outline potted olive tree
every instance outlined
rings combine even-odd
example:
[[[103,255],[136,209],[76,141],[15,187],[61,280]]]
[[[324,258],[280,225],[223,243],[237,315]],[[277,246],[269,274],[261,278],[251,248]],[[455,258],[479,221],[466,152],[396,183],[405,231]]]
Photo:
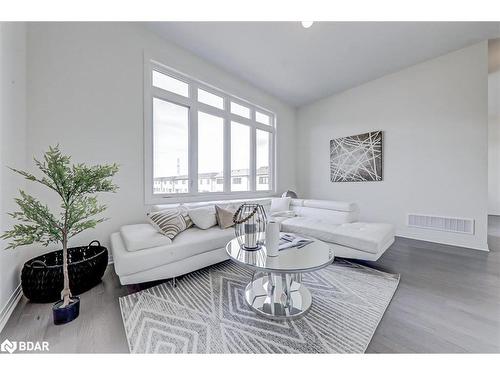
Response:
[[[13,218],[18,221],[11,230],[5,232],[0,238],[10,239],[7,249],[38,243],[47,246],[52,243],[60,243],[62,247],[62,268],[58,271],[63,273],[63,288],[61,292],[61,300],[55,303],[53,307],[54,324],[62,324],[73,320],[79,315],[79,298],[71,294],[68,267],[68,240],[72,237],[87,229],[92,228],[107,219],[95,217],[106,209],[105,205],[98,204],[96,193],[103,192],[116,192],[117,186],[112,183],[112,177],[118,172],[117,164],[88,166],[81,164],[70,165],[70,157],[62,154],[58,146],[48,148],[50,149],[45,153],[42,161],[34,160],[36,166],[42,172],[42,176],[38,177],[28,172],[10,168],[13,171],[25,177],[26,180],[38,183],[43,185],[57,194],[60,200],[60,214],[56,215],[52,213],[48,206],[20,189],[20,197],[15,199],[19,207],[19,211],[8,214]]]

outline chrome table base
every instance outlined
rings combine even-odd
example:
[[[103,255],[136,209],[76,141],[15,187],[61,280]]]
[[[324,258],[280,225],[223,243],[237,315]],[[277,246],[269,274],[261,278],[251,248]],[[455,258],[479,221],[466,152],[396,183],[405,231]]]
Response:
[[[312,303],[312,297],[309,291],[305,286],[301,284],[301,274],[277,273],[270,273],[256,272],[252,280],[247,286],[245,290],[245,298],[250,307],[259,314],[271,319],[294,319],[306,314]]]

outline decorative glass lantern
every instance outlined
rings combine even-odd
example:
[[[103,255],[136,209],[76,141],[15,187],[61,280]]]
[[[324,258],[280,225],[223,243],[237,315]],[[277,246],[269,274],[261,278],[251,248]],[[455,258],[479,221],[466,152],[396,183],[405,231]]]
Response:
[[[235,224],[235,234],[241,247],[245,250],[258,250],[264,242],[267,218],[263,205],[257,204],[242,204],[235,213],[233,217],[233,220]]]

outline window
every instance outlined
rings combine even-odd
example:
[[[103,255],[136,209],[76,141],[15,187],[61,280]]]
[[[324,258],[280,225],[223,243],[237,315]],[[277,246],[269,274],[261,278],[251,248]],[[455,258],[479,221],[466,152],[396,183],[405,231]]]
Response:
[[[189,88],[188,84],[182,81],[172,77],[153,70],[152,74],[153,86],[157,87],[170,92],[187,97]]]
[[[198,89],[198,101],[205,104],[221,109],[224,109],[224,99],[221,97],[211,93],[202,89]]]
[[[232,178],[231,191],[249,191],[250,189],[250,127],[236,122],[231,122],[231,177],[238,176],[242,176],[237,179]],[[242,184],[241,177],[245,178],[246,184]],[[235,182],[236,180],[240,182]]]
[[[215,116],[202,112],[198,112],[198,175],[203,177],[212,176],[216,176],[223,177],[224,173],[224,119],[220,117]],[[198,192],[223,192],[223,186],[215,184],[211,185],[198,186]]]
[[[258,122],[267,125],[271,125],[271,120],[270,116],[258,111],[257,110],[255,115],[257,123]]]
[[[269,190],[269,185],[268,181],[269,173],[269,162],[270,136],[269,132],[257,129],[256,134],[256,173],[258,178],[257,189],[259,191],[264,190]]]
[[[250,110],[249,108],[234,102],[231,102],[231,113],[247,118],[250,118]]]
[[[189,200],[191,196],[225,194],[244,197],[257,193],[264,196],[274,192],[275,184],[273,176],[274,171],[275,117],[273,113],[220,90],[170,69],[146,57],[145,62],[145,89],[145,199],[148,204],[167,202],[170,197]]]
[[[171,185],[182,176],[187,176],[188,172],[188,110],[186,107],[155,98],[153,100],[153,162],[154,168],[153,179]],[[155,187],[154,192],[156,194],[163,192],[161,187]],[[187,188],[183,192],[187,192]]]

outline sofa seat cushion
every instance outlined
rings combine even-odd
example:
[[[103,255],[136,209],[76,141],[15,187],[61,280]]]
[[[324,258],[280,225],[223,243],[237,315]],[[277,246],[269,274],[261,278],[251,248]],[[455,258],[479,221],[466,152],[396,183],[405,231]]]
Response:
[[[394,238],[394,229],[392,225],[381,223],[367,223],[359,222],[353,223],[335,224],[315,218],[301,217],[296,217],[287,219],[281,223],[281,231],[290,232],[311,236],[320,240],[345,246],[369,253],[376,254],[384,250],[386,245]]]
[[[120,233],[127,251],[135,251],[165,245],[169,245],[173,242],[170,238],[160,233],[149,223],[143,224],[125,225],[120,228]]]
[[[234,228],[229,228],[224,230],[214,227],[204,230],[192,227],[180,233],[173,239],[171,244],[154,247],[131,252],[127,251],[120,251],[119,246],[114,246],[113,253],[116,271],[120,275],[126,275],[137,272],[146,270],[177,261],[206,252],[224,247],[234,236]]]

